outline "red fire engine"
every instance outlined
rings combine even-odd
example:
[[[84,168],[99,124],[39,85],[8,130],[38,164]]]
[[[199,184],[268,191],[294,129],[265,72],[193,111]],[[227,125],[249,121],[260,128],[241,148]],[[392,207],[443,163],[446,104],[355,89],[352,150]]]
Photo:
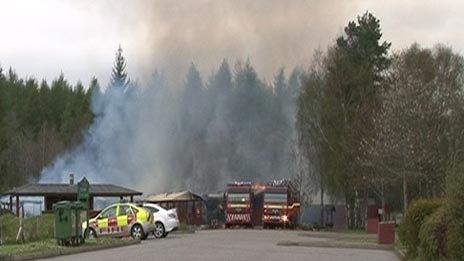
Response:
[[[250,182],[236,182],[227,185],[227,190],[225,194],[225,202],[226,206],[225,211],[226,222],[225,224],[226,228],[236,225],[251,227],[253,226],[252,219],[252,200],[253,196],[252,185]]]
[[[293,227],[296,225],[299,212],[300,205],[296,191],[288,181],[275,181],[266,185],[263,194],[263,214],[262,219],[264,228],[278,227]]]

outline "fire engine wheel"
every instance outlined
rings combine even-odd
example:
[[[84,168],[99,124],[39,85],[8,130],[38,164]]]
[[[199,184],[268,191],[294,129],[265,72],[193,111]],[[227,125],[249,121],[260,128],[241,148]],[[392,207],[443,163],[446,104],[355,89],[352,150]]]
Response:
[[[136,224],[132,226],[131,231],[131,236],[135,239],[143,240],[147,237],[146,236],[141,225],[140,224]]]
[[[85,234],[85,238],[90,239],[90,240],[95,238],[97,237],[96,234],[95,230],[91,228],[90,229],[86,229]]]
[[[156,238],[160,238],[164,236],[165,234],[165,230],[164,225],[160,222],[156,222],[155,225],[155,229],[153,233],[155,237]]]

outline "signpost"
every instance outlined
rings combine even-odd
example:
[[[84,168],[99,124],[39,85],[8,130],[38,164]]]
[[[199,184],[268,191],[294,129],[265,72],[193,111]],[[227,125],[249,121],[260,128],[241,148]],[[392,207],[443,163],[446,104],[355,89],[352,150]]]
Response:
[[[77,200],[83,203],[86,209],[86,228],[89,227],[89,212],[90,206],[89,202],[90,198],[90,185],[87,179],[84,177],[77,185]],[[84,235],[84,239],[86,235],[85,236],[86,231],[83,231]]]

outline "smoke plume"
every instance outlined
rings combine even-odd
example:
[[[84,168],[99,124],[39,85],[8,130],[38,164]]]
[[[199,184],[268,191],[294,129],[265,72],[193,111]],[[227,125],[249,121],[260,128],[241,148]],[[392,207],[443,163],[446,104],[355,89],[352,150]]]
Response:
[[[189,189],[200,192],[215,191],[223,188],[225,183],[236,180],[263,181],[276,178],[289,177],[290,148],[294,137],[294,103],[299,84],[299,70],[282,72],[278,69],[285,65],[288,69],[307,63],[314,50],[319,46],[325,46],[341,26],[346,15],[340,6],[350,6],[349,2],[329,1],[262,1],[137,1],[100,3],[96,8],[120,22],[119,29],[122,36],[127,39],[129,34],[135,38],[127,42],[129,77],[134,70],[143,75],[138,84],[125,89],[112,86],[101,92],[96,91],[92,98],[92,110],[96,116],[93,123],[86,132],[84,142],[80,147],[61,156],[42,172],[41,182],[65,182],[70,171],[78,177],[85,176],[93,182],[113,183],[140,189],[146,192],[160,192]],[[157,67],[162,73],[153,74]]]
[[[66,182],[70,173],[74,173],[78,179],[84,175],[92,182],[120,184],[140,189],[147,192],[156,192],[186,189],[202,192],[216,191],[224,187],[225,183],[235,180],[262,181],[289,176],[289,153],[293,135],[294,100],[299,84],[300,71],[296,70],[286,79],[282,69],[272,85],[265,84],[258,76],[249,62],[236,64],[233,71],[225,59],[216,72],[205,82],[193,63],[185,78],[184,88],[179,92],[173,92],[160,75],[156,73],[152,84],[144,88],[133,84],[126,88],[112,86],[101,92],[97,89],[93,92],[92,103],[92,110],[95,116],[94,122],[86,132],[84,143],[78,148],[59,157],[54,163],[43,170],[41,182]]]

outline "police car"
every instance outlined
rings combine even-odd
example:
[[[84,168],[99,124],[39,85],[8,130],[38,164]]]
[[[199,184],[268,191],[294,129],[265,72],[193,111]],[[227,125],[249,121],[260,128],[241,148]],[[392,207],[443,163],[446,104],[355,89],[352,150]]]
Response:
[[[86,238],[90,239],[95,237],[106,236],[118,237],[131,236],[136,239],[144,239],[155,230],[155,224],[153,215],[151,212],[144,208],[131,203],[115,203],[105,208],[95,217],[89,220],[89,226],[87,226],[87,222],[82,222],[82,231],[84,231]]]

